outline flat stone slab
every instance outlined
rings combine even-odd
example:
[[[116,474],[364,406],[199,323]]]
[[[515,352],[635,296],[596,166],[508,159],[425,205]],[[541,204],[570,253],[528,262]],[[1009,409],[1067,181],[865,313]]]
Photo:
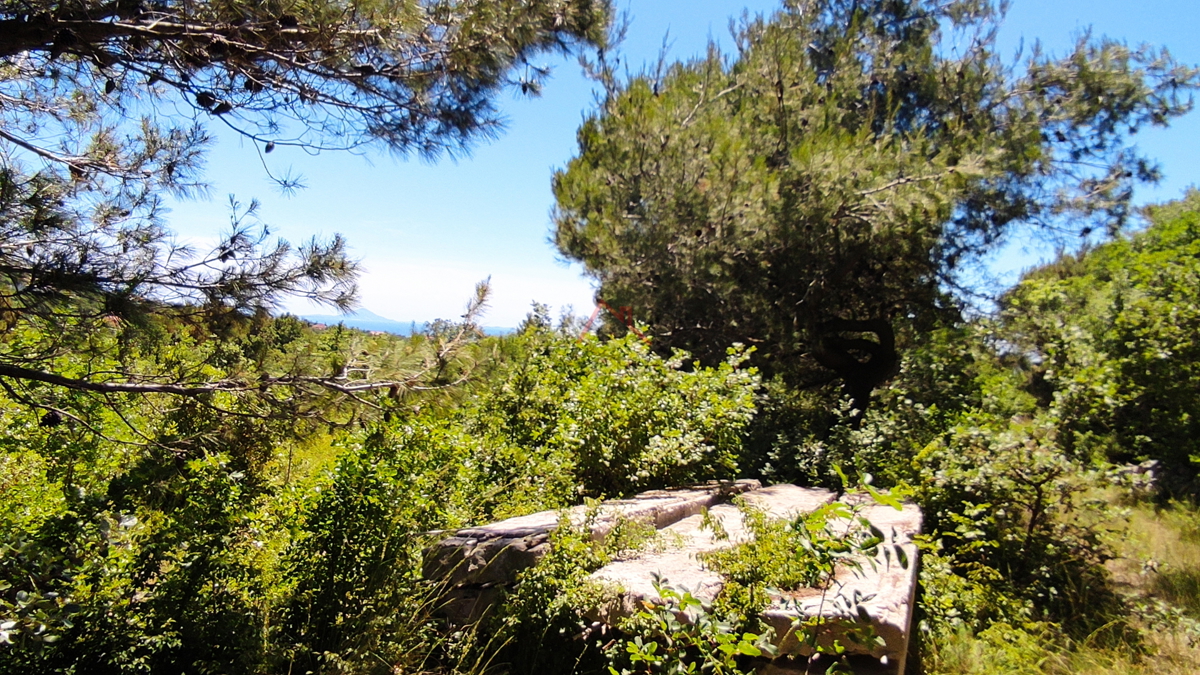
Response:
[[[837,495],[827,490],[781,485],[762,488],[758,481],[744,480],[643,493],[631,499],[608,501],[591,509],[581,506],[563,511],[548,511],[458,530],[429,549],[425,562],[425,577],[446,582],[449,596],[442,611],[452,621],[463,625],[477,620],[521,571],[534,565],[549,551],[550,536],[565,518],[574,527],[589,526],[594,540],[603,540],[620,521],[649,523],[661,532],[653,548],[615,562],[593,573],[592,580],[614,589],[613,600],[588,615],[611,624],[639,609],[642,602],[662,601],[654,587],[656,576],[674,588],[684,588],[703,601],[713,601],[724,587],[725,578],[704,566],[697,555],[742,543],[751,537],[740,510],[728,501],[736,495],[773,518],[791,519],[833,502]],[[905,505],[900,510],[854,496],[843,499],[886,536],[879,558],[838,570],[826,589],[799,589],[779,594],[761,615],[775,630],[777,646],[784,657],[764,666],[763,673],[804,672],[811,646],[800,643],[791,627],[797,620],[820,618],[820,642],[827,646],[836,638],[857,660],[852,668],[861,673],[903,673],[911,629],[918,552],[911,538],[920,532],[922,516],[916,505]],[[884,646],[866,647],[846,639],[846,630],[861,626],[862,611]],[[883,556],[883,548],[904,550],[909,564],[902,566],[894,555]],[[727,536],[719,539],[710,527],[704,527],[704,512]]]
[[[425,578],[444,581],[451,592],[444,611],[453,620],[465,623],[476,619],[496,596],[495,588],[513,583],[519,572],[534,565],[548,552],[550,535],[557,529],[564,515],[564,511],[546,511],[512,518],[483,526],[464,528],[437,543],[426,552],[423,571]],[[761,485],[756,479],[712,483],[684,488],[648,491],[629,499],[604,501],[593,513],[584,505],[565,510],[567,521],[576,528],[589,524],[594,541],[602,540],[619,522],[637,522],[649,524],[660,530],[726,501],[733,496],[760,489]]]
[[[779,595],[763,613],[763,619],[775,629],[776,642],[781,654],[809,655],[811,647],[800,643],[791,627],[796,620],[821,617],[821,643],[828,647],[837,638],[850,652],[872,657],[887,670],[902,672],[910,634],[918,552],[911,538],[921,530],[921,513],[915,505],[904,505],[901,510],[858,499],[860,514],[884,533],[887,547],[899,546],[907,556],[908,566],[901,565],[894,555],[881,555],[875,560],[862,559],[860,569],[838,569],[829,588],[792,590]],[[663,549],[613,563],[595,572],[591,579],[617,590],[615,601],[596,610],[593,618],[611,623],[636,611],[641,603],[662,601],[654,587],[656,577],[673,588],[684,588],[703,601],[713,601],[726,584],[722,575],[705,567],[697,556],[746,541],[748,536],[740,509],[727,503],[709,508],[709,518],[720,523],[728,538],[719,540],[710,529],[702,527],[703,515],[690,516],[664,528]],[[746,493],[742,498],[774,518],[792,518],[834,501],[834,493],[789,485],[778,485]],[[873,649],[846,640],[845,632],[859,622],[859,609],[869,615],[871,625],[885,645]]]
[[[725,580],[720,574],[703,566],[698,559],[698,555],[744,542],[751,536],[745,527],[741,511],[735,506],[727,503],[708,508],[708,517],[721,526],[728,538],[720,541],[712,529],[703,527],[704,516],[700,514],[687,517],[661,530],[665,549],[609,564],[590,576],[595,582],[621,589],[616,602],[598,609],[594,618],[611,624],[620,618],[634,613],[643,601],[653,602],[661,600],[654,587],[656,575],[674,588],[685,588],[702,601],[712,601],[724,586]],[[746,502],[765,511],[769,517],[783,519],[810,512],[833,501],[837,495],[827,490],[804,488],[783,484],[757,490],[742,495]]]
[[[778,598],[763,614],[764,620],[774,628],[777,635],[785,636],[778,646],[782,654],[807,654],[810,650],[787,631],[797,617],[823,617],[831,630],[822,633],[820,642],[828,647],[836,636],[850,653],[864,653],[894,665],[898,673],[903,671],[911,630],[919,552],[912,538],[920,532],[923,517],[918,507],[907,503],[900,511],[888,506],[872,504],[860,512],[866,519],[885,533],[885,546],[899,546],[907,558],[907,565],[902,565],[894,555],[884,556],[882,552],[873,560],[863,560],[860,569],[841,569],[836,572],[830,594],[816,589],[804,589],[786,594],[787,598]],[[847,641],[844,632],[856,622],[857,608],[865,609],[875,633],[885,642],[882,646],[868,650]],[[845,601],[860,598],[856,606]]]

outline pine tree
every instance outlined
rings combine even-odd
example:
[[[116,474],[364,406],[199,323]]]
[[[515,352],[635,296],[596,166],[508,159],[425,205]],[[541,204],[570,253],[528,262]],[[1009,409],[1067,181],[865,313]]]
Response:
[[[761,365],[801,386],[839,379],[859,410],[865,407],[871,390],[896,372],[900,359],[895,336],[901,324],[920,326],[958,311],[952,292],[959,270],[992,248],[1017,224],[1118,230],[1128,221],[1132,185],[1159,177],[1154,164],[1139,155],[1128,138],[1143,126],[1160,126],[1190,109],[1198,72],[1175,64],[1168,53],[1085,36],[1060,60],[1035,48],[1021,64],[1005,65],[996,53],[995,34],[1003,10],[988,0],[790,0],[772,17],[745,21],[737,32],[737,52],[727,56],[712,46],[706,56],[620,81],[602,59],[595,67],[609,94],[579,131],[579,155],[555,177],[557,244],[564,256],[581,262],[600,285],[599,297],[611,307],[630,307],[661,346],[686,348],[710,363],[718,361],[732,341],[756,345]]]
[[[185,374],[113,362],[113,339],[131,341],[133,332],[178,344],[180,331],[220,338],[236,322],[259,326],[284,297],[300,296],[344,310],[354,305],[358,269],[340,236],[295,246],[275,239],[255,218],[256,204],[232,204],[231,228],[211,250],[197,251],[175,243],[161,210],[164,196],[190,196],[203,189],[203,162],[211,125],[223,125],[253,141],[263,154],[285,144],[314,150],[375,148],[430,157],[461,151],[497,130],[496,94],[506,87],[536,89],[543,73],[528,63],[535,53],[603,42],[610,10],[605,0],[348,1],[282,2],[139,0],[0,1],[0,323],[0,381],[11,397],[58,415],[70,412],[53,391],[64,389],[103,395],[150,393],[200,398],[217,392],[255,392],[304,384],[350,396],[366,384],[348,385],[330,365],[306,363],[253,374],[198,359],[208,365]],[[414,381],[412,375],[373,369],[374,387],[393,391]],[[71,367],[94,359],[106,369]]]

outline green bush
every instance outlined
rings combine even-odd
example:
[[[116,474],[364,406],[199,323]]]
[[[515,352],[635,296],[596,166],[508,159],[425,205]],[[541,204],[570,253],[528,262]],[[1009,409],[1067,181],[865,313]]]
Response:
[[[1075,255],[1064,255],[1057,261],[1031,273],[1005,298],[1004,317],[1011,338],[1036,361],[1031,381],[1058,420],[1061,442],[1068,451],[1085,458],[1095,456],[1121,462],[1160,459],[1165,487],[1176,492],[1190,492],[1200,456],[1200,298],[1200,193],[1193,191],[1180,201],[1147,210],[1152,224],[1145,230]]]
[[[1104,624],[1128,625],[1130,609],[1116,593],[1103,563],[1112,555],[1102,538],[1108,526],[1121,520],[1104,501],[1094,498],[1112,477],[1103,464],[1095,464],[1063,447],[1059,410],[1040,407],[1036,394],[1028,390],[1028,361],[1013,354],[1004,325],[981,319],[965,325],[935,331],[906,351],[900,375],[879,391],[859,427],[845,423],[820,390],[795,391],[768,384],[762,422],[779,421],[781,410],[792,417],[790,426],[779,427],[764,473],[771,477],[844,489],[846,482],[834,468],[840,465],[857,474],[872,474],[879,486],[908,488],[924,513],[921,614],[924,627],[940,639],[960,631],[979,632],[996,622],[1046,622],[1077,638]],[[754,570],[770,570],[765,563]]]
[[[924,610],[928,621],[945,626],[963,626],[980,631],[995,621],[1047,621],[1062,624],[1072,636],[1080,637],[1126,615],[1125,607],[1114,591],[1104,564],[1112,555],[1102,536],[1104,524],[1119,520],[1102,499],[1092,497],[1095,488],[1103,484],[1104,474],[1072,460],[1054,443],[1054,427],[1036,422],[999,424],[967,417],[953,433],[928,445],[913,461],[921,479],[913,487],[923,507],[930,555],[921,580],[925,585]]]
[[[955,325],[923,333],[905,333],[906,347],[903,351],[899,375],[876,392],[860,426],[847,423],[851,404],[839,387],[795,389],[774,378],[766,384],[760,413],[749,429],[744,464],[751,474],[773,481],[842,488],[844,484],[833,467],[838,466],[855,475],[872,474],[880,486],[893,486],[913,479],[911,460],[926,444],[946,431],[961,414],[989,404],[984,399],[995,375],[995,358],[979,325]]]
[[[577,503],[584,496],[622,496],[650,489],[684,485],[706,480],[737,477],[744,430],[755,414],[755,392],[760,382],[754,368],[743,368],[745,351],[731,348],[728,360],[714,369],[688,363],[686,354],[677,352],[670,358],[662,358],[634,335],[606,341],[532,326],[514,339],[518,352],[498,369],[491,383],[478,394],[482,402],[464,413],[468,430],[484,438],[491,449],[472,461],[479,473],[478,483],[533,496],[542,509]],[[524,510],[512,508],[496,511],[498,515]]]
[[[455,425],[417,417],[380,427],[359,440],[347,439],[330,474],[313,484],[298,515],[296,529],[279,573],[288,588],[273,646],[277,670],[289,672],[370,673],[417,667],[432,657],[437,648],[435,611],[438,589],[423,582],[421,575],[423,549],[432,542],[428,531],[461,524],[471,511],[458,475],[472,444]]]
[[[621,629],[626,636],[614,641],[605,654],[610,662],[607,670],[610,675],[660,674],[667,675],[688,675],[702,672],[717,675],[749,675],[756,670],[750,659],[767,656],[773,656],[775,652],[770,633],[758,634],[742,630],[737,619],[723,616],[685,590],[677,590],[656,581],[655,588],[662,603],[649,606],[622,622]]]

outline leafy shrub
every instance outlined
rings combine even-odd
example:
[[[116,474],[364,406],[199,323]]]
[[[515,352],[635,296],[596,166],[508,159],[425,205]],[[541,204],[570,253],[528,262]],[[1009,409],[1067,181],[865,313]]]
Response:
[[[1200,286],[1200,193],[1192,191],[1181,201],[1149,209],[1151,225],[1144,231],[1059,260],[1029,274],[1005,299],[1004,319],[1012,338],[1034,358],[1033,382],[1058,421],[1063,448],[1081,457],[1099,456],[1114,461],[1162,460],[1166,487],[1174,491],[1189,491],[1200,453],[1200,303],[1195,290]]]
[[[640,673],[651,673],[667,675],[686,675],[702,672],[718,675],[749,675],[756,670],[747,660],[775,653],[770,632],[761,635],[741,630],[738,621],[721,617],[710,607],[685,590],[679,591],[656,580],[654,587],[662,603],[650,605],[622,622],[621,629],[628,636],[614,641],[605,654],[614,665],[607,667],[610,675],[632,675]]]
[[[1028,362],[1013,353],[1003,326],[980,319],[972,324],[931,333],[906,353],[900,376],[876,393],[874,404],[858,427],[838,422],[838,414],[808,415],[811,427],[780,433],[766,467],[768,475],[838,488],[847,484],[834,468],[840,463],[855,472],[873,474],[880,485],[910,487],[925,516],[920,603],[924,627],[940,640],[964,630],[972,634],[1000,621],[1019,626],[1032,621],[1062,627],[1064,643],[1114,621],[1107,634],[1117,635],[1128,627],[1129,608],[1115,592],[1103,564],[1112,554],[1103,540],[1106,524],[1120,520],[1095,494],[1112,475],[1062,446],[1058,410],[1040,408],[1035,392],[1028,391]],[[784,402],[764,402],[767,417],[782,406],[818,408],[820,391],[784,391]],[[770,384],[767,391],[774,397],[779,389]]]
[[[417,667],[436,656],[438,640],[434,640],[438,589],[421,580],[422,554],[431,541],[428,531],[459,525],[471,514],[470,489],[458,477],[473,444],[455,424],[419,416],[382,425],[360,439],[346,438],[337,462],[328,476],[313,485],[298,517],[298,527],[279,572],[287,581],[288,594],[275,643],[280,670],[337,673],[367,673]]]
[[[913,480],[911,460],[926,444],[946,431],[961,414],[992,403],[984,400],[988,388],[983,381],[996,378],[994,356],[979,325],[955,325],[923,333],[907,331],[899,375],[877,391],[860,425],[849,424],[851,402],[838,387],[795,389],[776,379],[766,384],[760,414],[749,430],[746,465],[752,473],[774,481],[842,488],[843,482],[833,467],[838,466],[855,475],[872,474],[878,485],[892,486]],[[1020,398],[1004,397],[1005,402],[1016,403]]]
[[[501,367],[481,396],[478,412],[468,412],[467,427],[487,439],[492,448],[476,460],[480,484],[502,486],[517,493],[535,494],[540,505],[563,506],[577,502],[583,496],[619,496],[656,488],[684,485],[706,480],[736,477],[742,446],[742,432],[755,413],[755,393],[759,381],[755,369],[743,367],[745,351],[731,348],[728,361],[713,369],[687,363],[687,355],[680,352],[665,360],[634,335],[605,341],[532,326],[516,338],[518,353]]]
[[[789,590],[824,586],[839,568],[862,566],[863,560],[875,558],[885,540],[882,532],[861,515],[861,504],[854,506],[837,500],[789,520],[771,518],[764,511],[745,505],[738,506],[751,538],[734,546],[704,554],[703,559],[708,566],[736,584],[749,588]],[[888,547],[888,557],[907,567],[907,556],[900,547]],[[874,496],[900,509],[900,503],[895,496],[872,492]],[[713,523],[718,539],[723,535],[718,524]]]
[[[103,495],[74,501],[65,514],[45,522],[25,541],[10,578],[32,580],[41,598],[55,597],[59,613],[57,624],[42,629],[56,639],[0,652],[0,661],[7,673],[74,672],[115,673],[158,672],[167,667],[185,668],[197,672],[255,672],[261,663],[268,591],[253,521],[255,501],[240,472],[233,471],[221,456],[206,456],[188,461],[163,489],[175,495],[173,503],[153,508],[143,502],[110,499]],[[44,572],[36,580],[27,575],[39,567]]]
[[[1113,591],[1103,563],[1112,556],[1102,539],[1102,523],[1115,520],[1103,501],[1088,496],[1103,476],[1067,457],[1054,442],[1054,427],[1032,422],[997,426],[969,417],[953,433],[928,445],[913,461],[921,476],[914,488],[923,508],[931,553],[921,580],[926,584],[924,610],[933,623],[981,630],[994,621],[1057,621],[1081,636],[1125,614],[1123,605]]]
[[[610,589],[589,580],[589,575],[620,556],[629,555],[653,544],[657,533],[651,525],[627,521],[618,522],[606,537],[598,541],[592,538],[592,520],[598,513],[599,502],[592,501],[583,523],[575,526],[564,516],[551,536],[549,553],[533,567],[521,572],[514,587],[510,589],[497,613],[484,622],[484,628],[500,637],[505,646],[500,655],[512,673],[538,673],[599,672],[605,667],[600,642],[590,639],[593,631],[581,614],[583,609],[598,607],[611,597]]]

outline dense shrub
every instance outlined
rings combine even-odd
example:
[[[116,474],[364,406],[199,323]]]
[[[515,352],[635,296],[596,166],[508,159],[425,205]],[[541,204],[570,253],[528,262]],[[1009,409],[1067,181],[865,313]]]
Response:
[[[662,358],[634,335],[606,341],[532,326],[515,338],[518,351],[493,374],[493,381],[478,394],[479,402],[464,412],[470,433],[486,438],[484,453],[472,459],[480,484],[529,496],[542,508],[577,503],[582,496],[621,496],[645,490],[738,476],[744,429],[754,416],[758,376],[753,368],[742,368],[746,351],[732,347],[727,361],[712,369],[689,363],[686,353],[677,352],[670,358]],[[516,504],[497,513],[521,510]]]
[[[997,425],[965,418],[962,425],[944,438],[930,444],[914,460],[920,477],[914,487],[925,511],[926,529],[933,558],[924,578],[928,581],[924,606],[929,621],[981,630],[994,621],[1048,621],[1063,624],[1074,637],[1083,637],[1124,613],[1103,564],[1112,554],[1102,540],[1102,525],[1118,520],[1103,501],[1089,497],[1089,491],[1102,483],[1102,475],[1068,458],[1054,442],[1054,428],[1032,422]],[[946,579],[947,571],[958,578]]]
[[[1200,294],[1200,193],[1192,192],[1180,201],[1147,210],[1151,224],[1143,231],[1075,255],[1068,255],[1028,275],[1006,298],[1004,316],[1008,333],[1033,364],[1031,385],[1059,421],[1060,439],[1066,449],[1079,457],[1097,456],[1117,461],[1161,460],[1170,489],[1192,491],[1200,443]]]
[[[283,554],[278,576],[287,591],[280,613],[278,633],[271,637],[276,669],[281,672],[364,673],[416,669],[437,655],[435,611],[438,589],[422,581],[421,560],[432,530],[460,525],[472,515],[472,486],[463,482],[459,474],[474,445],[455,425],[419,416],[382,426],[360,439],[347,438],[340,444],[336,465],[303,495],[292,541]]]
[[[0,667],[6,672],[159,672],[167,668],[200,673],[320,672],[359,673],[468,668],[459,661],[489,657],[466,633],[448,637],[435,613],[440,589],[421,579],[421,556],[431,531],[581,502],[587,495],[621,495],[652,488],[736,475],[743,429],[754,414],[757,376],[738,349],[718,368],[696,368],[681,354],[665,360],[635,338],[602,342],[533,323],[517,336],[491,341],[497,356],[452,396],[380,398],[386,413],[359,430],[335,425],[328,435],[315,424],[290,425],[216,398],[163,411],[133,404],[123,409],[156,436],[139,446],[123,446],[77,425],[39,426],[36,414],[4,408],[9,423],[0,482],[31,502],[7,502],[0,511],[5,531],[0,543],[0,624],[9,646],[0,647]],[[112,428],[120,431],[122,420],[102,417]]]
[[[914,479],[910,460],[932,440],[945,432],[959,415],[989,404],[986,383],[996,379],[1003,380],[981,327],[968,324],[953,324],[921,334],[906,331],[904,352],[898,376],[875,392],[872,405],[859,425],[847,424],[850,402],[839,387],[829,386],[796,389],[775,378],[766,384],[759,414],[749,429],[744,463],[751,474],[775,481],[842,488],[842,481],[834,466],[855,475],[871,472],[879,484],[889,486]]]
[[[755,434],[772,422],[778,426],[763,473],[770,477],[844,489],[842,474],[871,475],[878,486],[907,488],[925,512],[921,612],[924,628],[938,636],[985,630],[995,622],[1036,623],[1078,639],[1102,625],[1127,626],[1128,609],[1117,595],[1103,563],[1112,555],[1102,538],[1109,527],[1119,527],[1120,516],[1098,497],[1111,475],[1103,467],[1069,452],[1060,442],[1062,422],[1055,409],[1040,408],[1036,395],[1028,391],[1028,363],[1014,356],[1002,325],[981,319],[931,332],[908,348],[899,376],[876,393],[874,404],[857,428],[831,409],[825,392],[787,390],[774,383],[768,385],[763,419],[756,422]]]

